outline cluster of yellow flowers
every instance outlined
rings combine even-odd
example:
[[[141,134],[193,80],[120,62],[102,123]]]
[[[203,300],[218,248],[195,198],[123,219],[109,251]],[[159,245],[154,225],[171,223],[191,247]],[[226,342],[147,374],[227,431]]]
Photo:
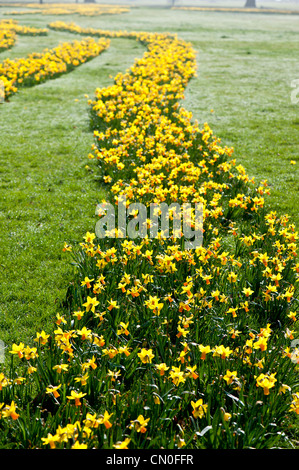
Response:
[[[232,157],[233,148],[223,147],[206,122],[201,129],[189,112],[180,105],[188,82],[196,73],[195,52],[190,44],[172,35],[145,33],[112,32],[107,37],[133,37],[147,45],[147,51],[127,72],[118,74],[113,85],[96,91],[94,99],[89,100],[95,142],[88,157],[96,164],[104,182],[110,189],[107,195],[116,208],[125,196],[128,205],[140,201],[147,207],[152,203],[199,203],[203,204],[204,244],[192,250],[185,249],[183,237],[171,236],[166,239],[160,231],[155,238],[125,238],[118,229],[110,230],[106,239],[100,239],[92,232],[87,232],[76,251],[67,242],[62,250],[72,253],[78,268],[77,279],[70,285],[68,310],[56,316],[56,325],[53,332],[37,331],[34,348],[21,343],[12,345],[10,353],[22,363],[22,375],[16,372],[0,376],[0,411],[2,424],[13,427],[13,435],[23,446],[61,448],[182,448],[228,448],[265,447],[282,438],[282,431],[299,412],[298,392],[296,388],[297,350],[292,345],[297,314],[296,288],[299,278],[299,264],[297,260],[297,233],[287,217],[266,211],[264,197],[268,190],[266,180],[257,186]],[[34,404],[35,426],[26,425],[26,438],[19,417],[25,420],[29,413],[23,399],[29,395]],[[60,23],[54,27],[82,34],[88,33],[77,25]],[[106,35],[103,31],[94,30],[94,35]]]
[[[50,22],[48,26],[51,29],[59,31],[64,31],[85,36],[91,36],[111,38],[123,38],[139,40],[141,42],[147,43],[148,39],[151,37],[153,38],[158,37],[162,38],[169,37],[173,37],[173,35],[164,33],[163,34],[143,32],[133,31],[117,30],[113,31],[101,29],[90,27],[82,27],[73,22],[66,23],[66,22],[57,20],[59,21]]]
[[[12,59],[6,58],[0,65],[0,79],[4,85],[5,98],[8,98],[11,94],[16,93],[20,86],[27,86],[39,83],[47,79],[52,78],[69,71],[83,63],[97,56],[109,46],[109,40],[104,38],[97,40],[90,38],[86,38],[79,41],[75,41],[71,43],[64,43],[52,49],[46,49],[40,53],[31,53],[26,58]]]
[[[16,39],[16,32],[10,28],[10,24],[2,20],[1,22],[0,20],[0,52],[1,52],[14,46]]]
[[[29,35],[33,36],[38,35],[46,35],[48,30],[39,28],[24,26],[19,25],[18,23],[10,19],[8,20],[0,20],[0,52],[7,49],[11,48],[15,44],[16,40],[16,34],[23,35]]]
[[[17,10],[6,12],[3,14],[12,15],[43,14],[44,15],[64,15],[77,14],[81,16],[98,16],[108,14],[112,15],[117,14],[125,13],[130,11],[130,6],[124,6],[104,4],[80,4],[76,3],[64,4],[57,3],[47,4],[26,3],[24,4],[14,4],[14,6],[19,6],[28,8],[28,10]],[[6,5],[11,6],[11,3]]]
[[[15,32],[1,28],[0,33],[0,52],[1,52],[12,47],[15,44],[16,36]]]
[[[19,25],[17,21],[10,19],[7,20],[1,20],[0,23],[0,29],[3,27],[7,29],[15,32],[20,35],[28,35],[32,36],[41,35],[47,35],[49,29],[45,28],[38,28],[30,26],[23,25]]]

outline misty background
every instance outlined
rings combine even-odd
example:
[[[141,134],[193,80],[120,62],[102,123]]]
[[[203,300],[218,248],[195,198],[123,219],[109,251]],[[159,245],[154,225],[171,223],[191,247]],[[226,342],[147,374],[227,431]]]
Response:
[[[69,3],[89,3],[121,5],[156,7],[204,7],[217,8],[215,7],[224,8],[241,8],[245,6],[249,7],[264,8],[286,9],[299,10],[299,0],[76,0],[65,0],[63,1],[55,0],[0,0],[0,6],[2,6],[10,4],[16,6],[19,4],[34,3],[38,4],[43,3],[43,4],[52,3],[58,4]]]

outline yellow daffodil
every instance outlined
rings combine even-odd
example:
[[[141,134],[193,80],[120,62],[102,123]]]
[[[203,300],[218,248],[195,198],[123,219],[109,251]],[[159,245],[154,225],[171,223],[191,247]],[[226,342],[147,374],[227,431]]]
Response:
[[[256,377],[256,386],[259,387],[263,388],[264,391],[264,395],[269,395],[270,391],[271,388],[275,386],[275,382],[278,380],[275,377],[276,373],[271,374],[263,374],[263,373]]]
[[[196,401],[197,402],[191,401],[191,404],[193,409],[192,413],[194,417],[195,418],[199,418],[201,419],[206,415],[207,411],[208,405],[203,403],[203,399],[200,399]]]
[[[79,392],[72,390],[71,393],[72,394],[66,397],[70,400],[75,400],[75,406],[80,406],[82,404],[80,400],[82,398],[87,395],[85,394],[87,393]]]
[[[124,441],[120,442],[120,441],[113,445],[114,448],[117,449],[128,449],[128,446],[131,441],[131,439],[130,438],[126,438]]]
[[[140,359],[142,363],[147,364],[147,363],[151,363],[153,358],[154,358],[154,353],[153,355],[152,349],[146,349],[144,348],[137,354]]]
[[[100,424],[104,424],[105,428],[108,429],[113,426],[112,425],[112,424],[109,420],[113,414],[114,413],[109,414],[106,409],[106,412],[105,410],[104,415],[99,418],[99,422]]]
[[[145,433],[147,429],[148,422],[150,421],[150,418],[145,419],[143,416],[144,415],[139,415],[136,420],[132,421],[131,422],[131,427],[135,427],[133,428],[138,432]]]

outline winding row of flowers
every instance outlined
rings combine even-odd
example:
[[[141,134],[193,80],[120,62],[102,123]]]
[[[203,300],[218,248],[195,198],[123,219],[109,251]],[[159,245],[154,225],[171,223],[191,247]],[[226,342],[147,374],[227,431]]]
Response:
[[[66,42],[52,49],[47,49],[39,53],[35,52],[30,54],[25,58],[7,59],[0,63],[0,81],[4,86],[5,99],[8,99],[10,96],[18,91],[19,87],[35,85],[49,79],[58,77],[60,75],[71,71],[78,66],[97,56],[110,46],[109,39],[103,38],[96,40],[92,38],[85,38],[80,41],[76,40],[71,43]]]
[[[15,43],[15,37],[16,37],[15,33],[10,30],[7,30],[7,29],[0,26],[0,52],[12,48]]]
[[[28,35],[32,36],[41,35],[47,35],[47,28],[37,28],[28,26],[24,26],[20,25],[15,21],[10,19],[11,20],[0,20],[0,52],[9,49],[15,45],[17,34],[22,35]]]
[[[257,185],[232,157],[233,149],[223,146],[206,123],[201,127],[181,104],[188,81],[196,74],[195,52],[191,45],[172,35],[118,32],[119,36],[134,36],[147,45],[147,52],[125,73],[116,75],[114,85],[96,91],[95,98],[90,101],[90,117],[96,140],[88,157],[107,185],[107,200],[117,208],[125,196],[127,204],[141,202],[148,207],[150,203],[201,203],[203,207],[204,230],[203,245],[193,250],[185,250],[183,237],[164,238],[160,231],[154,239],[149,236],[135,239],[123,238],[118,229],[110,231],[105,239],[98,239],[93,231],[87,232],[80,247],[64,246],[64,252],[70,252],[77,266],[77,277],[68,289],[68,309],[57,314],[52,332],[38,331],[33,346],[13,344],[10,351],[15,363],[0,375],[0,425],[11,446],[65,448],[267,448],[288,440],[287,432],[299,411],[299,398],[297,384],[298,350],[292,342],[297,319],[299,266],[297,258],[297,233],[289,218],[267,210],[264,198],[268,190],[266,180]],[[138,214],[132,212],[126,217],[130,224]],[[76,27],[76,32],[85,35],[91,32]],[[60,24],[61,29],[67,30],[68,24]],[[94,35],[104,35],[103,31],[95,31]]]
[[[120,14],[125,13],[130,11],[130,7],[126,6],[98,4],[86,4],[72,3],[68,4],[54,3],[50,4],[24,3],[19,4],[14,4],[14,6],[21,7],[25,7],[27,10],[16,10],[4,12],[3,14],[11,16],[12,15],[20,15],[37,14],[35,13],[46,15],[64,15],[77,14],[81,16],[87,16],[91,17],[95,16]],[[6,6],[11,6],[11,4],[6,4]]]

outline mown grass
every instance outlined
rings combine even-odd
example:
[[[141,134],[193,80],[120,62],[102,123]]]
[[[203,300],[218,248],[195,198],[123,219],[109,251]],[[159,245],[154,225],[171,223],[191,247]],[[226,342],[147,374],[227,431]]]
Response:
[[[83,233],[94,228],[94,208],[105,192],[98,183],[96,174],[91,175],[85,167],[93,139],[88,124],[88,112],[85,94],[92,96],[96,87],[102,87],[112,82],[111,77],[131,65],[136,57],[141,57],[143,48],[135,42],[117,39],[112,41],[108,51],[69,74],[36,87],[23,89],[0,109],[1,134],[0,241],[1,298],[0,315],[0,338],[6,342],[26,341],[40,328],[47,330],[65,297],[68,284],[72,279],[72,268],[62,252],[64,240],[72,243],[81,242]],[[298,138],[298,116],[299,104],[292,104],[290,81],[299,77],[297,33],[299,28],[297,18],[280,15],[264,15],[178,12],[169,10],[135,9],[128,14],[98,18],[82,18],[67,16],[59,19],[97,28],[177,32],[180,37],[191,41],[198,52],[198,77],[192,80],[186,92],[185,107],[193,112],[200,123],[207,121],[224,143],[235,147],[235,157],[256,179],[268,179],[273,192],[268,199],[269,206],[281,213],[289,213],[298,226],[298,166],[291,166],[289,162],[297,159],[299,147]],[[63,40],[72,40],[74,35],[50,31],[48,37],[35,38],[19,37],[17,46],[8,52],[0,54],[0,58],[23,56],[32,51],[54,46]],[[43,27],[59,17],[28,15],[19,19],[20,23]]]

